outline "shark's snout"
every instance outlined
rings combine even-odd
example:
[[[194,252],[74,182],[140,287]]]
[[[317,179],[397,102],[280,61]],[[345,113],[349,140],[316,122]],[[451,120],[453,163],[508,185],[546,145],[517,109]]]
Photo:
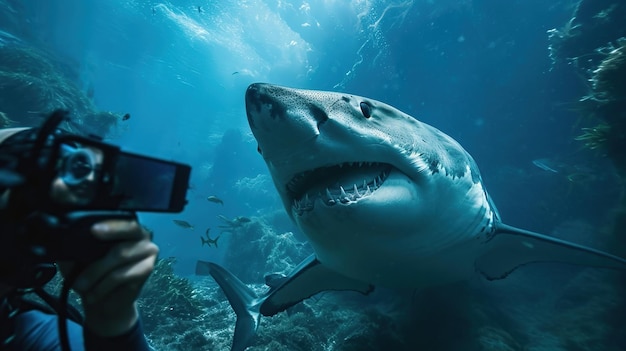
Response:
[[[261,83],[254,83],[249,86],[246,92],[245,99],[248,122],[253,130],[257,125],[257,123],[260,118],[270,118],[276,120],[284,120],[286,112],[285,105],[275,98],[276,94],[275,87]],[[261,120],[260,123],[264,123]]]
[[[314,104],[306,96],[306,91],[261,83],[254,83],[249,86],[245,95],[247,119],[252,131],[264,156],[272,155],[279,157],[286,151],[304,142],[311,141],[320,134],[320,125],[327,121],[328,117],[323,108]]]

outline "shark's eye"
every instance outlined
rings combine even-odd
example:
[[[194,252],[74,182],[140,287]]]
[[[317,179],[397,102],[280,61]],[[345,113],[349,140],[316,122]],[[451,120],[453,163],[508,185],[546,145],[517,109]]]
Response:
[[[370,105],[368,103],[364,102],[360,102],[360,105],[361,111],[364,116],[364,117],[369,118],[371,117],[372,109]]]

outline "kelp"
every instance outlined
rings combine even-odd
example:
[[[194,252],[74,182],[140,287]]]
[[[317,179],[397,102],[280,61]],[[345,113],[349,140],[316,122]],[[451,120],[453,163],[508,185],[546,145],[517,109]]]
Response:
[[[120,116],[111,112],[99,111],[92,102],[62,68],[52,57],[44,52],[22,43],[9,45],[0,45],[0,106],[1,112],[0,127],[21,126],[31,127],[40,125],[44,118],[53,110],[61,108],[69,111],[73,119],[71,124],[63,127],[73,132],[88,131],[95,134],[104,135],[116,124]]]
[[[612,0],[580,0],[570,20],[560,29],[549,30],[550,53],[553,63],[566,62],[576,68],[579,75],[584,77],[588,93],[579,99],[581,113],[590,127],[582,128],[580,135],[574,139],[583,143],[586,148],[597,151],[613,162],[617,175],[621,178],[622,189],[611,230],[612,234],[614,252],[622,255],[626,254],[626,173],[626,20],[626,3]]]

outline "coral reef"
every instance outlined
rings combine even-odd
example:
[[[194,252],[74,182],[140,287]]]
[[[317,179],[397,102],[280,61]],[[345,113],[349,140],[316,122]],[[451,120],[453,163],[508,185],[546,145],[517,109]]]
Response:
[[[274,231],[262,217],[253,217],[251,221],[232,230],[226,235],[230,235],[230,248],[224,256],[224,265],[244,282],[249,283],[258,283],[263,281],[263,277],[269,273],[278,272],[287,273],[313,252],[308,244],[297,239],[291,231],[279,234]]]
[[[359,294],[348,292],[329,292],[303,302],[296,310],[279,314],[270,318],[262,318],[258,334],[253,343],[247,350],[252,351],[270,350],[345,351],[360,350],[367,351],[390,349],[402,351],[415,349],[403,341],[403,336],[406,332],[397,321],[397,314],[402,313],[397,306],[391,307],[388,302],[369,303],[353,298]],[[194,282],[195,289],[205,302],[205,313],[192,320],[165,320],[160,323],[158,330],[148,335],[151,342],[157,350],[229,350],[234,332],[235,315],[219,287],[209,278],[203,278]],[[259,293],[267,289],[263,284],[249,285]],[[169,331],[174,327],[176,332]]]
[[[161,324],[168,320],[175,320],[179,321],[192,320],[203,314],[204,304],[188,279],[176,276],[173,269],[175,262],[175,258],[168,258],[164,259],[159,259],[156,264],[153,273],[144,286],[138,302],[139,309],[143,320],[146,333],[154,333]],[[175,328],[168,331],[176,334],[184,332],[189,328],[184,328],[184,323],[177,323]]]

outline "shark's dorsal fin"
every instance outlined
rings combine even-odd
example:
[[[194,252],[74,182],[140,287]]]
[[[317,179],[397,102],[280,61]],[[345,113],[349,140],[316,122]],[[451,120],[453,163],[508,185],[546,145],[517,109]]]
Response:
[[[539,262],[560,262],[577,265],[615,269],[626,269],[626,260],[621,258],[598,250],[529,231],[498,223],[494,234],[486,244],[487,250],[475,260],[475,266],[477,271],[490,280],[495,280],[504,278],[517,268],[528,263]]]

